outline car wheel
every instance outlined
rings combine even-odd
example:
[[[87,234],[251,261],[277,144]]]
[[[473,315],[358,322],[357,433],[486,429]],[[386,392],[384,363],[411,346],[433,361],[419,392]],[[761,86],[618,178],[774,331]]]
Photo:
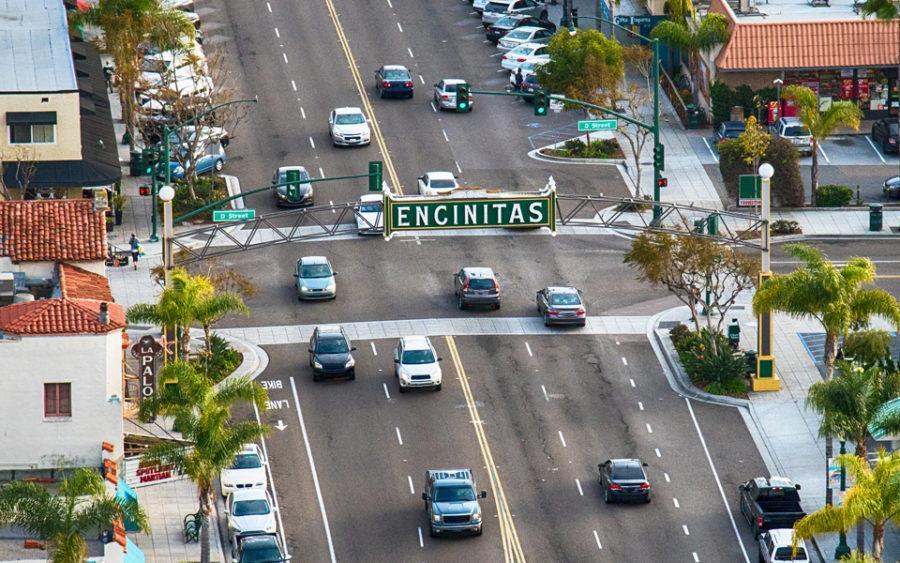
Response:
[[[442,384],[437,384],[434,389],[436,392],[440,392],[442,388]]]
[[[645,498],[644,503],[647,504],[651,502],[651,498],[649,494],[647,494],[649,495]]]
[[[408,95],[408,98],[411,99],[414,97],[414,92],[410,92]]]
[[[398,385],[398,389],[400,393],[405,393],[409,390],[399,385],[399,382]]]
[[[494,310],[499,310],[501,308],[501,304],[499,303],[495,303],[493,307]]]
[[[483,528],[479,528],[474,534],[476,536],[481,536],[483,533]]]
[[[882,143],[882,150],[884,154],[888,154],[889,150],[889,146],[886,140]]]
[[[433,527],[434,526],[429,526],[429,534],[431,538],[437,537],[437,535]]]
[[[321,379],[320,375],[314,372],[313,375],[313,381],[315,382],[319,382]]]
[[[217,159],[215,162],[214,167],[217,172],[222,170],[224,166],[224,162],[220,159]]]
[[[356,378],[355,371],[351,371],[348,378],[350,381],[354,381]]]

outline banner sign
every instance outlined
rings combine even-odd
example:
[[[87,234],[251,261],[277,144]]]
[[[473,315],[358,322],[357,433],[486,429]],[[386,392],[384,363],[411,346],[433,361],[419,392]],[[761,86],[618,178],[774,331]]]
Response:
[[[142,400],[151,396],[155,393],[157,374],[157,357],[164,348],[150,335],[144,335],[131,349],[132,356],[138,359],[139,366],[140,396]]]
[[[185,476],[175,470],[173,466],[169,464],[162,464],[143,459],[143,455],[133,457],[125,458],[125,480],[128,485],[134,488],[171,481],[182,479]]]

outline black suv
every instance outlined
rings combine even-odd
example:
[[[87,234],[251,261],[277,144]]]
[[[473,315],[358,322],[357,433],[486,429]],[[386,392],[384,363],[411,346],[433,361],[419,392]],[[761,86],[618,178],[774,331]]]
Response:
[[[897,153],[900,149],[900,126],[896,118],[884,118],[873,123],[872,128],[872,140],[881,146],[882,150],[885,154],[890,153]]]
[[[555,33],[557,26],[547,19],[543,19],[533,16],[527,16],[509,15],[501,18],[496,22],[490,25],[486,29],[486,38],[493,43],[497,44],[501,38],[514,29],[525,26],[541,27],[549,30]]]
[[[316,327],[309,343],[309,364],[313,371],[313,381],[319,381],[323,378],[348,377],[351,381],[355,379],[355,361],[351,353],[357,349],[352,346],[350,340],[342,326],[334,325],[324,325]]]
[[[604,489],[604,499],[606,503],[624,501],[636,501],[647,503],[651,501],[650,490],[651,486],[644,469],[648,465],[637,459],[612,459],[598,465],[600,486]]]

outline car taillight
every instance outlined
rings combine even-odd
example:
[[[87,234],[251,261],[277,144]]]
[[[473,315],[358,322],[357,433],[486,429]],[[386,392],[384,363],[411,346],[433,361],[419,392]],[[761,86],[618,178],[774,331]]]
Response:
[[[551,316],[557,316],[560,314],[559,311],[548,309],[547,313]]]
[[[518,57],[517,62],[524,62],[527,60],[524,58],[519,58]]]
[[[581,308],[577,310],[576,313],[578,316],[582,316],[586,314],[586,313],[585,309]]]
[[[889,144],[897,144],[897,139],[893,138],[891,138],[888,140]]]
[[[757,526],[758,528],[762,528],[763,526],[763,518],[762,516],[758,516],[757,519]]]
[[[640,485],[640,489],[643,490],[649,490],[650,488],[650,484],[648,483],[643,483]]]
[[[405,86],[408,88],[413,88],[414,85],[413,82],[409,81],[405,83]]]
[[[384,81],[382,85],[382,86],[386,88],[391,86],[390,82],[386,81]]]
[[[617,484],[611,483],[610,482],[609,489],[612,490],[621,490],[621,486]]]
[[[443,94],[442,97],[443,100],[449,100],[449,95],[445,94]]]
[[[469,281],[468,278],[461,288],[462,292],[467,293],[469,290]]]

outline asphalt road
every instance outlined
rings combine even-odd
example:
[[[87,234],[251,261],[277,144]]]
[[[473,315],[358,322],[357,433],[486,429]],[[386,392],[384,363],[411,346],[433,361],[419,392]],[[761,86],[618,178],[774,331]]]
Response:
[[[806,241],[807,243],[819,248],[829,259],[840,264],[852,257],[862,256],[870,258],[875,264],[877,275],[875,284],[896,296],[900,296],[900,248],[895,240],[882,238],[875,240],[864,238],[855,238],[851,239],[819,240]],[[776,238],[773,246],[772,263],[774,271],[780,273],[786,273],[800,266],[801,262],[786,254],[784,244],[780,244]]]
[[[497,520],[496,491],[486,478],[486,458],[495,465],[525,558],[536,561],[743,561],[740,541],[755,556],[752,539],[734,504],[738,483],[766,471],[736,410],[684,401],[671,391],[647,342],[641,338],[553,336],[455,338],[460,365],[453,358],[446,337],[433,340],[443,360],[444,390],[398,395],[390,361],[394,341],[356,342],[357,380],[313,383],[302,351],[286,346],[267,346],[271,364],[262,376],[274,406],[264,418],[288,425],[267,441],[290,552],[305,561],[327,561],[331,555],[322,513],[323,506],[336,559],[360,561],[497,561],[503,559],[503,545]],[[487,489],[484,536],[476,538],[429,539],[421,495],[425,469],[451,466],[472,467],[480,489]],[[597,481],[597,464],[611,457],[638,457],[648,463],[654,499],[650,505],[604,505]],[[491,452],[488,459],[478,446],[468,403],[474,404]],[[694,416],[717,471],[718,483],[694,423]],[[316,492],[307,444],[315,465],[322,505]],[[300,403],[306,434],[301,431],[296,400]],[[471,392],[470,398],[462,391],[462,373]],[[728,514],[730,507],[736,523],[737,535]]]

